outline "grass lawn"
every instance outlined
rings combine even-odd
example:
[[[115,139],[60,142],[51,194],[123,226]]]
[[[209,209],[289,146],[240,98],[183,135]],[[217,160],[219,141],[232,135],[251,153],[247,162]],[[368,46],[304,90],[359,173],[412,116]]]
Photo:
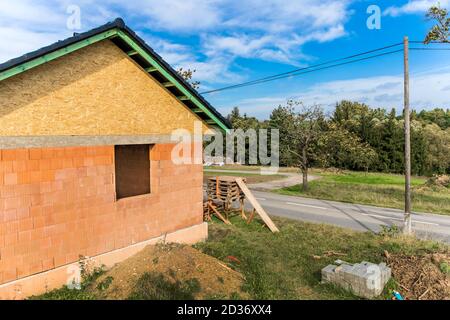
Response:
[[[404,177],[400,175],[376,173],[344,172],[339,174],[324,172],[315,170],[310,173],[316,175],[320,175],[321,179],[310,182],[308,191],[304,192],[300,184],[298,185],[277,190],[275,192],[286,195],[302,196],[307,197],[345,202],[365,204],[402,209],[404,205]],[[445,190],[437,191],[421,187],[425,182],[427,178],[417,177],[412,177],[413,192],[412,190],[413,211],[426,212],[450,215],[450,190]]]
[[[231,170],[254,171],[258,171],[262,168],[268,168],[266,167],[253,165],[255,166],[245,165],[225,165],[223,166],[204,166],[205,171],[206,170]],[[300,169],[293,167],[280,167],[278,171],[284,173],[298,173]]]
[[[364,261],[379,263],[384,260],[384,249],[390,253],[415,254],[422,254],[439,250],[444,250],[444,246],[433,242],[425,242],[407,238],[377,235],[372,233],[359,233],[331,226],[306,223],[280,218],[273,219],[282,232],[274,235],[254,221],[249,226],[239,218],[234,218],[232,227],[221,223],[214,223],[210,224],[208,241],[195,246],[206,253],[226,262],[245,276],[244,290],[250,293],[252,299],[356,299],[354,295],[330,285],[320,284],[320,273],[322,268],[338,259],[353,263]],[[391,280],[382,299],[390,297],[390,290],[396,288],[395,282]],[[323,256],[328,251],[333,251],[346,254],[344,256]],[[240,263],[234,262],[229,256],[235,257]],[[322,256],[320,260],[312,256]]]
[[[442,243],[420,241],[410,238],[403,238],[388,232],[381,235],[370,233],[359,233],[331,226],[306,223],[280,218],[273,219],[282,232],[275,234],[270,233],[267,228],[263,228],[257,218],[249,226],[239,217],[233,217],[232,221],[233,225],[229,226],[214,220],[209,226],[209,239],[205,242],[193,246],[206,254],[221,260],[223,264],[241,273],[244,277],[241,290],[242,294],[231,298],[264,299],[359,299],[348,292],[329,284],[321,284],[321,269],[338,259],[353,263],[364,261],[379,263],[385,259],[384,250],[392,254],[410,254],[419,255],[448,250]],[[138,279],[136,290],[128,299],[191,299],[194,293],[201,289],[195,279],[175,283],[169,282],[159,274],[149,273]],[[99,283],[102,274],[92,274],[83,284],[82,290],[70,290],[65,287],[31,299],[104,299],[108,284],[115,278],[107,277]],[[386,287],[383,295],[378,299],[390,299],[392,289],[400,290],[392,279]],[[338,256],[328,256],[324,253],[332,251],[341,254]],[[221,296],[212,296],[205,299],[217,299]],[[156,263],[150,259],[148,263]]]
[[[246,178],[247,182],[247,183],[251,184],[256,183],[265,182],[284,179],[286,177],[282,175],[261,175],[257,173],[237,173],[231,172],[227,173],[219,172],[212,172],[204,171],[204,183],[210,177],[222,176],[226,175],[227,176],[233,176]]]

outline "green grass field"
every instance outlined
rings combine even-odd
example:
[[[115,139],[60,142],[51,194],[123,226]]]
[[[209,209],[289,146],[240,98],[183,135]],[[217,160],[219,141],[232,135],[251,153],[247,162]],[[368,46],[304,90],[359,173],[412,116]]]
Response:
[[[245,165],[225,165],[223,166],[204,166],[205,171],[206,170],[234,170],[253,171],[257,171],[265,167],[262,166],[258,166],[254,165],[255,166]],[[280,167],[278,172],[287,173],[292,173],[299,172],[299,169],[294,167]]]
[[[219,222],[209,224],[209,241],[196,245],[200,250],[221,260],[228,263],[231,267],[241,272],[246,277],[245,289],[253,299],[358,299],[354,295],[330,285],[321,284],[321,269],[337,259],[341,259],[351,263],[366,261],[381,263],[384,259],[384,249],[390,253],[419,254],[444,250],[445,246],[432,242],[425,242],[397,236],[379,235],[371,233],[359,233],[332,226],[307,223],[281,218],[273,218],[281,232],[277,234],[272,234],[255,221],[248,225],[238,217],[231,220],[233,224],[231,227]],[[395,284],[392,280],[386,288],[384,295],[379,298],[384,299],[391,297],[390,290],[397,289]],[[344,254],[346,256],[323,256],[326,251],[332,251]],[[228,255],[235,257],[240,263],[227,259]],[[321,255],[320,259],[312,257]]]
[[[237,173],[231,172],[227,173],[219,172],[204,171],[204,183],[209,177],[222,176],[230,176],[241,177],[246,178],[247,183],[251,184],[254,183],[267,182],[269,181],[280,180],[286,177],[282,175],[261,175],[257,173]]]
[[[267,228],[263,228],[259,218],[248,224],[239,217],[233,217],[231,227],[215,220],[209,224],[209,236],[208,241],[194,245],[198,250],[222,260],[225,265],[242,273],[245,278],[242,289],[250,299],[359,299],[349,292],[328,284],[321,284],[321,269],[339,259],[352,263],[367,261],[379,263],[385,260],[384,252],[418,255],[448,250],[443,244],[402,237],[395,233],[386,232],[381,234],[354,232],[346,229],[325,225],[307,223],[275,217],[274,221],[281,231],[274,235]],[[128,299],[190,299],[197,288],[194,283],[171,283],[158,276],[149,274],[139,278],[136,290]],[[86,278],[81,290],[70,290],[66,287],[32,298],[48,300],[78,300],[105,299],[99,293],[102,288],[92,286],[95,280],[103,272],[98,272]],[[392,290],[399,290],[394,280],[390,281],[380,299],[390,299]],[[340,255],[325,255],[331,251]]]
[[[310,182],[308,191],[303,191],[301,185],[298,185],[277,190],[275,192],[287,195],[301,196],[321,199],[363,204],[402,209],[404,205],[404,177],[400,175],[376,173],[367,173],[354,172],[332,173],[315,170],[311,172],[311,174],[320,176],[320,179]],[[426,212],[450,215],[450,191],[447,189],[439,190],[432,190],[428,188],[422,188],[427,178],[417,177],[412,177],[412,183],[413,189],[412,193],[413,205],[413,210],[419,212]]]

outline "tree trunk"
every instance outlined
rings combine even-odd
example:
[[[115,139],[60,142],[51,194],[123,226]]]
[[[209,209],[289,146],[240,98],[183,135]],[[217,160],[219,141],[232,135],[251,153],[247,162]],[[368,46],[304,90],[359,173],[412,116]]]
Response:
[[[302,170],[303,178],[302,189],[303,191],[307,191],[308,189],[308,166],[307,157],[306,148],[303,148],[302,151],[302,163],[303,161]]]
[[[303,191],[307,191],[308,189],[308,168],[304,168],[302,171],[303,175],[303,182],[302,187]]]

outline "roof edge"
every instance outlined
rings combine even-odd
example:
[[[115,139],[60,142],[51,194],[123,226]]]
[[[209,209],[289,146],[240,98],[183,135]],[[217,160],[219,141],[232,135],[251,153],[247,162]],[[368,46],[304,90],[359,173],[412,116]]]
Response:
[[[0,81],[4,80],[1,75],[8,71],[21,66],[27,63],[31,63],[42,57],[46,56],[53,53],[55,55],[55,59],[61,56],[82,48],[91,44],[111,37],[115,35],[112,31],[115,30],[124,32],[148,54],[155,59],[158,64],[179,83],[209,111],[222,123],[223,127],[219,124],[225,131],[232,128],[231,123],[221,114],[182,77],[158,54],[141,38],[131,29],[128,27],[122,18],[118,18],[113,21],[83,33],[74,34],[74,36],[26,54],[17,58],[12,59],[0,65]],[[48,62],[47,60],[43,60],[35,65],[28,68],[23,68],[10,76],[23,72],[36,66]],[[69,47],[70,46],[74,48],[59,55],[58,52],[62,49]],[[84,46],[76,46],[76,44],[80,44],[85,41]],[[88,39],[94,39],[95,41],[91,43]]]

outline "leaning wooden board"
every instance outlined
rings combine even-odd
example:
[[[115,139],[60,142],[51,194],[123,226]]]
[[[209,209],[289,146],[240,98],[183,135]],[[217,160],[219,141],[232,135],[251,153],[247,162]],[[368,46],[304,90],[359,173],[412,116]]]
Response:
[[[245,194],[246,198],[251,204],[256,211],[268,227],[272,232],[279,232],[279,230],[256,199],[243,181],[242,178],[236,178],[236,182],[240,188],[243,193]]]

